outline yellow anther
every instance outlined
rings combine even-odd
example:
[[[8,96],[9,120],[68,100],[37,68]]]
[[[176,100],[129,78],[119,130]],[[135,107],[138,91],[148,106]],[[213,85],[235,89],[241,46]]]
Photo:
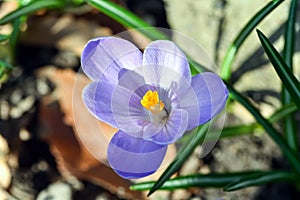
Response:
[[[143,107],[152,112],[155,113],[162,111],[164,108],[164,104],[159,98],[158,92],[157,91],[153,91],[149,90],[150,91],[147,91],[140,102]]]

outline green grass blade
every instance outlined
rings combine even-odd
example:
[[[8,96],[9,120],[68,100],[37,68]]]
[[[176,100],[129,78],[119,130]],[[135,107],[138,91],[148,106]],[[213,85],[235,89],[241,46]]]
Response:
[[[300,160],[297,154],[290,148],[282,137],[271,124],[267,119],[263,117],[259,111],[244,97],[234,89],[231,85],[227,84],[227,88],[231,93],[233,98],[239,102],[245,107],[249,110],[249,111],[256,119],[258,123],[260,123],[269,135],[278,145],[283,153],[287,158],[291,165],[298,174],[300,174]]]
[[[149,27],[149,29],[142,29],[138,30],[140,31],[146,36],[152,40],[163,39],[169,39],[167,36],[151,26],[151,25],[147,23],[131,12],[124,8],[110,1],[98,0],[86,0],[86,2],[100,11],[111,18],[125,26],[131,28],[142,28]]]
[[[0,60],[0,68],[14,69],[13,68],[15,67],[9,63],[2,60]]]
[[[286,24],[285,31],[285,40],[283,52],[283,58],[285,62],[290,68],[293,73],[293,58],[295,47],[294,49],[295,39],[295,32],[296,32],[295,28],[297,5],[298,0],[292,0],[290,5],[289,16]],[[293,113],[291,116],[286,117],[283,123],[284,125],[284,132],[285,132],[288,145],[296,152],[297,152],[298,148],[297,140],[298,142],[296,127]],[[291,96],[283,85],[282,88],[282,104],[284,105],[288,104],[292,102]]]
[[[9,63],[2,60],[0,60],[0,84],[5,82],[9,77],[10,72],[11,72],[14,67],[14,66]]]
[[[244,124],[226,127],[223,128],[220,137],[220,139],[239,136],[252,133],[262,133],[264,130],[262,126],[259,123],[255,122],[254,123],[248,124]],[[272,123],[276,122],[285,118],[295,111],[297,111],[297,106],[293,103],[291,103],[291,104],[283,106],[279,109],[274,112],[268,119],[269,122]],[[191,135],[185,135],[177,142],[180,144],[186,144],[191,137],[194,137]],[[215,139],[214,133],[210,134],[209,133],[206,137],[207,141],[211,141],[210,140],[214,141]],[[202,142],[204,141],[199,141]]]
[[[14,59],[15,57],[16,51],[16,47],[19,37],[20,31],[20,27],[22,19],[21,18],[23,17],[19,17],[19,18],[14,19],[12,24],[13,26],[13,30],[11,34],[10,40],[9,41],[12,54],[12,60],[16,60]]]
[[[258,123],[253,123],[245,125],[245,124],[227,127],[226,127],[222,129],[222,133],[220,136],[220,138],[232,137],[237,136],[243,135],[249,133],[255,132],[256,133],[259,131],[263,131],[263,127]],[[293,103],[291,103],[291,104],[283,106],[272,114],[272,116],[267,120],[271,123],[277,122],[278,121],[287,117],[292,113],[296,111],[297,111],[297,106]],[[210,139],[210,137],[208,134],[207,139]]]
[[[233,42],[230,46],[226,54],[222,64],[221,67],[221,77],[225,80],[229,80],[231,73],[231,66],[234,59],[239,49],[239,48],[248,36],[257,25],[270,13],[280,4],[285,0],[273,0],[256,13],[244,27],[237,36]]]
[[[62,7],[63,4],[64,6],[64,1],[58,0],[49,0],[47,1],[35,1],[32,3],[26,6],[20,8],[8,14],[1,19],[0,20],[0,25],[3,25],[12,21],[24,15],[26,15],[37,11],[44,8],[57,8]]]
[[[270,118],[269,119],[269,120],[271,123],[276,122],[286,117],[292,113],[296,111],[297,111],[297,107],[294,103],[290,103],[290,104],[282,106],[281,108],[274,112]]]
[[[254,186],[258,186],[274,182],[293,182],[299,180],[299,176],[295,174],[290,172],[280,171],[271,171],[269,172],[253,174],[248,175],[235,180],[224,188],[224,191],[233,191],[248,187]]]
[[[244,180],[248,177],[260,177],[272,174],[276,174],[278,176],[273,175],[273,180],[277,178],[281,180],[284,178],[290,178],[292,175],[294,181],[297,177],[293,174],[288,172],[276,171],[271,171],[267,172],[261,171],[247,171],[243,172],[219,173],[202,174],[198,174],[186,176],[178,177],[169,180],[164,183],[158,190],[165,190],[184,189],[192,187],[196,187],[207,188],[209,187],[220,188],[224,187],[232,183],[236,183],[238,179],[239,180]],[[131,191],[132,190],[142,191],[151,189],[155,183],[154,181],[149,181],[151,182],[147,182],[135,184],[130,187]]]
[[[258,30],[257,31],[258,35],[263,47],[273,66],[284,85],[293,99],[298,108],[300,109],[300,84],[298,80],[296,79],[291,70],[287,65],[283,59],[264,34]]]
[[[8,40],[10,37],[10,35],[0,35],[0,42],[2,42]]]
[[[192,137],[190,141],[186,143],[189,144],[179,152],[178,153],[174,160],[167,168],[160,177],[155,183],[149,192],[148,196],[150,195],[162,186],[164,183],[166,181],[175,173],[178,171],[183,164],[188,158],[203,139],[208,129],[208,124],[204,124],[203,126],[199,127],[194,137]]]

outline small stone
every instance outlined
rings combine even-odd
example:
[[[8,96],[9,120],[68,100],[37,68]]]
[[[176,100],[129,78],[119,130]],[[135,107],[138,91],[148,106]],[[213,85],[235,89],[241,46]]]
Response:
[[[39,78],[37,81],[37,85],[36,85],[38,93],[41,95],[45,95],[49,93],[50,91],[50,87],[48,86],[46,78]]]
[[[79,63],[79,62],[75,54],[69,51],[62,51],[54,58],[53,62],[54,60],[55,65],[62,66],[62,67],[71,68],[76,67]]]
[[[0,183],[1,187],[8,188],[11,182],[11,173],[8,165],[4,158],[1,157],[0,160]]]
[[[181,169],[180,172],[181,175],[187,175],[192,174],[197,172],[200,166],[200,161],[198,157],[197,158],[196,154],[192,154],[185,163]]]
[[[33,95],[29,95],[31,96],[28,96],[24,99],[20,101],[18,107],[24,112],[29,111],[31,109],[35,102],[35,97]]]
[[[10,102],[15,105],[17,105],[22,98],[22,91],[18,89],[17,89],[13,91],[10,98]]]
[[[211,170],[210,169],[208,165],[204,165],[200,168],[199,173],[204,174],[209,174]]]
[[[18,107],[13,107],[12,109],[11,107],[10,113],[10,117],[14,119],[20,118],[22,116],[23,112],[23,110]]]
[[[2,136],[1,134],[0,137],[0,156],[1,156],[8,153],[9,151],[8,145],[6,141]]]
[[[44,200],[48,199],[55,200],[72,200],[72,190],[70,185],[66,183],[60,182],[55,182],[57,183],[53,183],[43,190],[37,195],[37,200]]]
[[[182,189],[178,189],[174,191],[172,195],[172,198],[170,198],[176,200],[185,199],[189,199],[189,198],[191,195],[191,193],[187,190]]]
[[[6,101],[1,101],[0,106],[0,118],[3,120],[7,120],[9,117],[9,103]]]
[[[28,141],[31,137],[30,132],[29,134],[28,130],[24,129],[21,129],[19,133],[19,138],[23,141]]]
[[[98,195],[97,195],[95,199],[96,200],[109,200],[109,195],[106,193],[102,193]]]
[[[11,173],[8,165],[6,161],[7,160],[6,156],[9,151],[8,146],[8,145],[5,139],[0,135],[0,178],[0,186],[4,188],[8,188],[11,182]]]

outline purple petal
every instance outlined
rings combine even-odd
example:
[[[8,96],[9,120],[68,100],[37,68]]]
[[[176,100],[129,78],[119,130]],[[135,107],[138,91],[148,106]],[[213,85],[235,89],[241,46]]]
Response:
[[[121,86],[117,85],[114,89],[111,99],[111,109],[118,128],[125,132],[134,136],[138,137],[137,133],[141,131],[143,127],[141,126],[141,122],[150,120],[148,119],[149,117],[147,111],[143,108],[140,102],[141,98],[137,94],[130,90]]]
[[[147,126],[154,126],[151,124],[146,126],[144,129],[144,135],[151,136],[151,137],[145,139],[152,141],[158,144],[165,145],[173,143],[177,140],[183,135],[187,128],[188,122],[188,112],[182,109],[173,109],[169,115],[167,122],[163,127],[157,126],[157,129],[161,128],[160,132],[159,130],[155,131],[155,127],[150,128],[148,127]],[[153,135],[153,133],[147,131],[153,131],[157,133],[156,135]]]
[[[191,82],[187,80],[184,76],[171,68],[170,68],[166,66],[150,65],[152,66],[144,66],[134,69],[135,72],[143,77],[146,85],[152,86],[163,89],[166,92],[170,94],[175,94],[175,96],[182,96],[188,91],[191,89]]]
[[[189,119],[194,123],[189,123],[188,130],[189,130],[206,122],[213,118],[216,115],[223,109],[226,103],[228,96],[228,91],[225,85],[219,76],[213,73],[206,72],[197,75],[192,78],[192,87],[197,97],[197,101],[195,102],[190,100],[188,96],[184,97],[185,104],[184,108],[189,112]],[[195,110],[199,109],[200,118]],[[191,119],[198,119],[196,121]]]
[[[143,55],[143,65],[146,66],[154,66],[158,68],[165,67],[167,67],[173,70],[182,76],[189,82],[191,81],[191,74],[188,61],[185,55],[184,54],[173,42],[164,40],[156,40],[158,41],[151,42],[146,48]]]
[[[126,88],[116,85],[107,81],[102,81],[100,82],[93,82],[88,85],[83,91],[83,100],[89,111],[98,119],[109,124],[114,127],[118,128],[134,135],[143,129],[139,122],[148,120],[148,116],[142,107],[140,103],[140,97],[139,97],[131,91]]]
[[[142,65],[142,53],[138,48],[128,41],[120,38],[112,37],[101,37],[89,41],[85,47],[82,53],[81,63],[82,65],[83,71],[87,74],[89,78],[95,81],[101,79],[105,77],[115,84],[118,80],[118,75],[119,71],[123,68],[129,69],[133,69]]]
[[[82,52],[81,59],[81,63],[83,63],[83,62],[86,58],[91,52],[92,51],[102,42],[108,38],[106,37],[100,37],[96,38],[89,40],[87,44],[85,46]]]
[[[84,88],[82,95],[83,101],[87,107],[90,112],[98,119],[109,124],[114,127],[118,127],[114,119],[111,107],[111,102],[112,94],[116,85],[113,84],[108,82],[100,81],[102,82],[93,82]]]
[[[122,177],[128,179],[137,178],[141,178],[149,175],[153,173],[158,169],[162,162],[167,150],[167,146],[163,145],[159,145],[149,141],[144,140],[140,138],[133,137],[119,130],[113,137],[109,144],[108,149],[108,161],[110,165],[114,170],[118,174]]]
[[[145,82],[143,77],[139,74],[134,71],[123,68],[123,69],[120,70],[118,77],[119,80],[118,85],[122,86],[132,91],[134,91],[141,87],[145,85]]]

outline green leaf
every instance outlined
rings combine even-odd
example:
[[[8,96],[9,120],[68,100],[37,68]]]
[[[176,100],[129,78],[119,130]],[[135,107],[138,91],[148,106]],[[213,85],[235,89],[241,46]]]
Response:
[[[295,174],[290,172],[280,171],[272,171],[268,172],[254,174],[251,174],[247,175],[235,180],[224,188],[224,191],[233,191],[252,186],[258,186],[274,182],[293,182],[299,180],[299,176]]]
[[[2,42],[9,39],[10,35],[0,35],[0,42]]]
[[[249,124],[244,124],[226,127],[223,128],[220,137],[220,139],[231,137],[239,136],[252,133],[262,133],[264,130],[262,126],[259,123],[256,122]],[[297,106],[293,103],[291,103],[291,104],[283,106],[280,109],[276,110],[268,120],[271,124],[285,118],[295,111],[297,111]],[[193,135],[189,134],[185,134],[178,142],[180,144],[184,144],[188,142]],[[212,130],[212,134],[208,134],[205,139],[208,141],[212,140],[213,142],[215,139],[214,133]],[[217,130],[218,132],[221,130]],[[204,142],[202,141],[201,141],[199,142]]]
[[[175,173],[180,169],[183,164],[188,158],[192,153],[197,146],[199,145],[200,141],[203,141],[203,137],[204,137],[208,129],[208,124],[203,124],[205,125],[200,126],[196,132],[195,136],[191,138],[189,142],[185,143],[188,144],[180,150],[177,154],[177,155],[173,161],[163,173],[160,177],[155,183],[149,192],[148,196],[150,195],[162,186],[164,183],[166,181]]]
[[[12,53],[12,59],[14,60],[16,52],[16,48],[17,42],[19,38],[20,29],[21,21],[22,21],[20,16],[19,18],[14,19],[12,25],[13,23],[13,30],[11,34],[10,41],[9,41]]]
[[[152,40],[163,39],[170,39],[166,35],[156,29],[134,14],[126,9],[110,1],[98,0],[86,0],[86,2],[100,11],[111,18],[125,26],[131,28],[143,28],[150,27],[146,29],[141,29],[137,31],[139,31],[146,36]]]
[[[221,77],[225,80],[229,80],[231,73],[231,66],[234,59],[240,47],[255,27],[270,13],[279,5],[285,0],[274,0],[270,2],[255,14],[239,33],[233,42],[230,46],[226,54],[222,64],[221,67]]]
[[[300,160],[297,154],[290,148],[282,137],[271,124],[268,120],[264,118],[258,110],[244,97],[234,89],[231,85],[227,84],[227,88],[231,93],[233,98],[239,102],[245,107],[246,107],[251,114],[256,118],[257,122],[261,124],[272,139],[277,143],[281,150],[297,173],[300,174]]]
[[[297,5],[297,0],[292,0],[290,5],[289,16],[286,24],[285,31],[285,40],[283,52],[283,58],[285,62],[290,68],[293,73],[293,58],[295,47],[294,49],[295,39],[295,32],[296,32],[295,28]],[[285,118],[283,125],[284,123],[284,128],[288,145],[296,152],[297,152],[298,148],[298,142],[297,144],[298,139],[297,135],[296,126],[294,118],[293,114]],[[282,88],[282,104],[284,105],[288,104],[292,102],[291,96],[283,85]]]
[[[168,190],[183,189],[193,187],[197,187],[206,188],[211,187],[218,188],[222,188],[228,185],[229,187],[233,183],[237,183],[241,180],[246,180],[246,178],[268,176],[272,175],[273,181],[281,181],[285,180],[294,181],[297,177],[292,173],[280,171],[271,171],[267,172],[261,171],[247,171],[243,172],[237,172],[221,173],[199,174],[177,177],[169,180],[164,183],[158,190]],[[151,189],[155,183],[153,180],[149,182],[139,183],[131,186],[130,189],[133,190],[142,191]],[[293,179],[281,179],[284,178],[290,178],[293,177]]]
[[[58,8],[63,6],[64,5],[64,1],[58,0],[51,0],[45,1],[39,0],[41,1],[35,1],[26,6],[20,8],[8,14],[1,19],[0,20],[0,25],[3,25],[12,21],[24,15],[26,15],[37,11],[44,8]]]
[[[292,113],[296,111],[297,111],[297,107],[294,103],[290,103],[290,104],[282,106],[281,108],[274,112],[270,118],[269,119],[269,120],[271,123],[276,122],[286,117]]]
[[[0,68],[2,69],[3,68],[12,69],[15,67],[9,63],[2,60],[0,60]]]
[[[238,136],[253,132],[257,133],[258,131],[262,132],[263,131],[263,127],[258,123],[252,123],[250,124],[245,124],[227,127],[223,128],[222,130],[222,134],[220,135],[220,139],[222,138]],[[292,113],[296,111],[297,111],[297,106],[293,103],[291,103],[291,104],[283,106],[272,114],[272,116],[267,120],[271,123],[277,122],[278,121],[287,117]],[[208,135],[207,137],[208,141],[210,139],[210,135]]]
[[[300,84],[298,80],[295,77],[289,67],[288,67],[283,59],[277,51],[263,33],[258,30],[257,29],[257,33],[264,49],[272,64],[278,75],[289,92],[295,103],[300,110]]]
[[[14,67],[14,66],[7,62],[0,60],[0,84],[4,82],[8,79],[10,73]]]

